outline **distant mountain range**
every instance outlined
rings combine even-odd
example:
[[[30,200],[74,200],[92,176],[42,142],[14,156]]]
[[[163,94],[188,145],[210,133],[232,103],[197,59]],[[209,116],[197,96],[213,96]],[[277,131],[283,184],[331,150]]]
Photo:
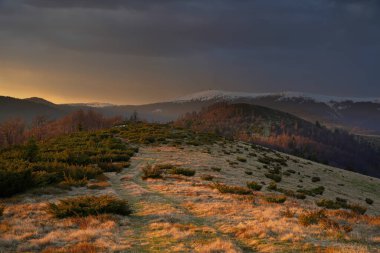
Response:
[[[101,103],[95,103],[67,104],[61,105],[55,104],[40,98],[19,99],[7,97],[0,97],[0,121],[12,117],[18,117],[30,121],[38,115],[44,115],[50,118],[56,118],[78,109],[87,109],[92,108],[101,112],[108,116],[112,116],[119,115],[125,117],[129,117],[135,110],[140,118],[150,121],[164,122],[173,121],[189,112],[199,111],[203,108],[218,102],[241,103],[255,104],[289,113],[311,122],[318,121],[326,126],[344,128],[356,133],[363,134],[380,134],[380,99],[372,98],[347,98],[317,95],[313,94],[293,92],[271,93],[252,93],[232,92],[213,90],[208,90],[168,101],[143,105],[116,105]]]
[[[176,103],[200,103],[207,104],[224,101],[232,103],[245,103],[259,105],[289,113],[309,121],[314,122],[318,121],[330,127],[337,127],[344,128],[356,133],[376,134],[380,133],[380,98],[351,98],[327,96],[313,94],[294,92],[270,93],[250,93],[230,92],[210,90],[189,95],[175,100]]]

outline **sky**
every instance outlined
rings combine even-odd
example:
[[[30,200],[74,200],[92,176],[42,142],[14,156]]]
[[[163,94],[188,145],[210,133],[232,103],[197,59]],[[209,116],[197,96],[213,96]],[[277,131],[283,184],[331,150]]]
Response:
[[[0,0],[0,95],[19,97],[42,97],[58,103],[75,102],[108,102],[118,104],[141,104],[171,99],[202,90],[213,89],[233,91],[264,92],[296,91],[338,96],[361,97],[380,97],[380,1],[374,0],[158,0]]]

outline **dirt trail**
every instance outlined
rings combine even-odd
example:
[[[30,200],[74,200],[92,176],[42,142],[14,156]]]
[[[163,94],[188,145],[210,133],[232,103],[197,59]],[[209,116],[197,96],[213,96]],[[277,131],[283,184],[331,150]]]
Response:
[[[128,243],[133,247],[127,252],[171,252],[175,251],[182,252],[190,252],[194,250],[194,238],[184,238],[180,241],[183,249],[176,249],[179,241],[164,235],[160,238],[153,239],[149,234],[155,232],[151,229],[152,224],[166,222],[178,224],[195,226],[195,230],[205,230],[214,231],[209,235],[215,240],[229,241],[234,244],[238,252],[243,252],[234,239],[219,232],[212,222],[204,218],[198,217],[190,213],[182,204],[181,200],[177,198],[163,194],[149,187],[148,183],[141,179],[141,168],[148,163],[154,163],[156,160],[154,156],[158,154],[152,154],[147,150],[141,149],[139,154],[133,158],[130,168],[126,169],[121,173],[107,175],[110,179],[112,187],[119,196],[129,202],[134,212],[130,218],[130,227],[133,231],[133,235],[126,235],[125,242],[120,243]],[[249,251],[244,250],[244,252],[253,252]]]

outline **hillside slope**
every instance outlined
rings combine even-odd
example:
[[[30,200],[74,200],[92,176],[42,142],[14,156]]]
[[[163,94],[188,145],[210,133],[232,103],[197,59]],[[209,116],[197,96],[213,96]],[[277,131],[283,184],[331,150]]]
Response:
[[[343,131],[332,131],[318,124],[313,124],[290,114],[260,106],[247,104],[235,104],[219,103],[204,109],[198,113],[188,114],[176,122],[175,124],[179,126],[186,127],[199,132],[210,132],[220,134],[225,137],[264,145],[270,147],[295,155],[309,159],[365,174],[380,177],[380,154],[377,148],[365,141],[356,138]]]
[[[137,124],[111,130],[128,143],[139,146],[139,154],[132,158],[131,166],[118,173],[107,173],[100,187],[91,187],[97,181],[91,181],[88,186],[65,189],[45,188],[4,200],[5,208],[3,216],[0,220],[0,252],[20,251],[25,252],[199,252],[203,253],[220,252],[361,252],[378,252],[379,245],[380,211],[380,180],[308,161],[242,142],[233,142],[205,136],[198,136],[186,131],[166,126]],[[100,195],[112,195],[128,201],[133,212],[130,216],[103,215],[57,219],[46,213],[46,204],[70,197]],[[161,178],[142,180],[143,172],[147,165],[171,168],[185,168],[196,173],[192,176],[178,175],[164,169]],[[343,202],[349,206],[354,204],[368,209],[366,216],[344,209],[322,210],[317,205],[322,199]],[[245,195],[222,192],[216,185],[246,190]],[[267,175],[280,166],[277,175],[282,177],[274,189],[273,182]],[[253,181],[262,186],[261,190],[249,191],[245,184]],[[153,144],[144,144],[146,135],[154,139]],[[296,192],[306,192],[305,199],[294,196]],[[312,189],[322,188],[318,194],[309,195]],[[185,144],[195,139],[199,140],[195,145]],[[284,203],[273,203],[278,198],[284,199]],[[373,204],[367,204],[365,199],[373,199]]]
[[[298,92],[264,93],[255,93],[231,92],[216,90],[209,90],[192,94],[179,98],[173,101],[180,104],[187,103],[198,103],[206,106],[213,103],[223,102],[234,103],[245,103],[259,105],[289,113],[297,116],[312,122],[319,121],[330,127],[337,127],[344,128],[355,133],[380,134],[380,98],[351,98],[328,96]]]

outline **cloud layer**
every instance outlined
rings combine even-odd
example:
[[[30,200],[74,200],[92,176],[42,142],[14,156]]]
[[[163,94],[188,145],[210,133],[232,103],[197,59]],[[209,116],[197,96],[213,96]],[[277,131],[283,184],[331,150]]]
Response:
[[[380,75],[377,69],[380,64],[380,4],[375,0],[215,0],[206,1],[198,0],[130,0],[0,0],[0,77],[0,89],[24,96],[34,91],[49,97],[107,101],[123,103],[137,103],[163,99],[206,88],[254,91],[271,91],[296,90],[337,95],[380,96]]]

